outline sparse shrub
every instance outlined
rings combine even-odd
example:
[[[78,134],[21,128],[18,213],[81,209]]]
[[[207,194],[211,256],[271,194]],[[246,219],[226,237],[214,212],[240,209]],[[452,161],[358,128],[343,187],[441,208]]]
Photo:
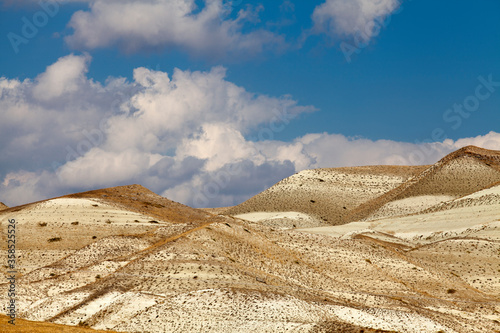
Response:
[[[452,294],[456,293],[456,290],[452,288],[448,289],[447,292],[448,294]]]
[[[370,264],[372,264],[371,260],[369,259],[365,259],[366,262]]]
[[[109,219],[108,218],[105,222],[105,223],[110,224],[113,222]]]
[[[98,204],[94,204],[91,206],[95,207],[98,207]]]
[[[160,222],[153,220],[149,221],[149,223],[152,223],[157,224]]]
[[[95,276],[96,279],[100,279],[101,277],[101,275],[99,274]]]
[[[49,277],[53,277],[57,274],[53,273],[48,274],[51,276]]]
[[[73,221],[75,222],[71,222],[71,225],[77,225],[80,223],[77,221]]]
[[[50,243],[53,242],[57,242],[62,240],[62,238],[60,237],[56,237],[48,239],[49,244]]]
[[[40,222],[37,224],[41,227],[43,227],[47,226],[47,222]]]
[[[96,236],[92,236],[92,239],[96,239],[98,237]]]
[[[141,222],[138,220],[134,220],[134,222]]]

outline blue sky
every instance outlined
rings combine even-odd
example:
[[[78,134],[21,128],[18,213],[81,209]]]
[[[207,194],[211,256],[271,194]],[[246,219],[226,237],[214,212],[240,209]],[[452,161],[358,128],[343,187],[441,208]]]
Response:
[[[500,59],[500,2],[494,0],[470,1],[325,0],[317,1],[247,1],[195,0],[106,1],[102,0],[44,1],[23,1],[0,1],[0,77],[4,78],[0,100],[1,155],[0,160],[0,201],[16,204],[74,191],[138,182],[167,197],[195,206],[236,204],[285,177],[304,168],[370,164],[428,164],[465,143],[500,149],[497,132],[500,118]],[[285,109],[294,116],[279,126],[272,126],[274,112]],[[22,35],[26,24],[38,20],[39,26],[33,36]],[[16,118],[15,113],[40,121],[25,125]],[[465,103],[474,111],[454,112],[454,105]],[[237,165],[238,172],[221,181],[230,165]],[[125,129],[136,134],[137,139],[119,137]],[[92,142],[85,133],[99,133],[97,142]],[[67,147],[76,149],[84,147],[71,155]],[[478,89],[487,98],[475,97]],[[358,50],[346,56],[346,48]],[[98,126],[104,118],[110,123]]]

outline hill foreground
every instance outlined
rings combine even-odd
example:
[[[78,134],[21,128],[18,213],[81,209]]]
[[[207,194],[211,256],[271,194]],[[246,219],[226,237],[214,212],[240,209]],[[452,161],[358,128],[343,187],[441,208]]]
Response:
[[[64,329],[88,328],[124,332],[490,332],[500,332],[500,186],[497,179],[495,154],[469,147],[432,166],[414,167],[368,167],[312,170],[294,175],[243,205],[230,208],[236,215],[220,215],[221,210],[197,210],[163,198],[138,185],[134,185],[86,192],[7,209],[0,212],[2,250],[0,260],[7,262],[7,222],[16,219],[16,250],[17,258],[16,295],[17,313],[20,325],[65,325]],[[0,283],[0,305],[5,314],[9,284]],[[426,196],[432,198],[423,206],[407,201]],[[349,222],[357,214],[363,218]],[[444,184],[457,178],[455,185]],[[7,274],[7,267],[1,266],[2,273]],[[275,198],[270,203],[261,198]]]

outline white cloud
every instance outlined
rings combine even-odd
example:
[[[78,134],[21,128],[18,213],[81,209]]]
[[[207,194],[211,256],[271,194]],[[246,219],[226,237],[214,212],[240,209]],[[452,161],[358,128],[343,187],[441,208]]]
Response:
[[[89,57],[71,55],[61,58],[33,80],[18,81],[0,78],[0,140],[0,178],[2,199],[11,205],[21,203],[18,189],[22,188],[38,198],[54,193],[61,194],[66,192],[133,182],[152,186],[158,193],[187,181],[195,176],[215,172],[226,164],[238,161],[256,160],[257,150],[252,142],[246,141],[243,135],[275,119],[278,109],[286,107],[289,116],[311,111],[315,108],[299,106],[288,96],[277,98],[254,94],[225,80],[225,69],[218,66],[207,72],[195,72],[176,70],[171,78],[167,73],[140,68],[135,70],[133,83],[121,78],[109,78],[103,86],[86,77]],[[15,181],[7,181],[19,173],[32,175],[28,178],[17,177]],[[58,85],[59,80],[63,80],[66,84]],[[260,157],[262,165],[266,158]]]
[[[34,80],[19,81],[0,78],[0,200],[10,206],[31,201],[84,190],[135,183],[139,183],[174,200],[197,206],[219,206],[235,204],[261,191],[295,172],[309,168],[381,164],[428,164],[465,145],[476,145],[500,150],[500,134],[492,132],[482,136],[438,143],[418,144],[385,140],[374,141],[361,138],[348,138],[339,134],[318,133],[305,135],[290,142],[273,140],[273,134],[283,130],[295,116],[315,109],[298,105],[290,96],[274,97],[254,94],[226,80],[224,67],[216,67],[206,72],[175,71],[172,75],[139,67],[135,71],[132,83],[122,78],[110,78],[102,85],[86,77],[89,57],[72,55],[60,59]],[[52,82],[63,75],[68,85],[53,87]],[[268,133],[257,140],[249,140],[257,133]],[[40,99],[40,91],[45,91],[45,98]]]
[[[177,48],[185,51],[192,55],[216,58],[241,57],[246,57],[258,54],[267,49],[279,49],[284,47],[284,41],[282,37],[263,29],[243,30],[243,26],[258,20],[259,7],[253,9],[248,6],[242,6],[238,11],[237,17],[233,19],[226,17],[227,6],[224,7],[221,0],[205,0],[203,8],[199,9],[194,0],[130,0],[126,1],[108,0],[97,0],[89,3],[90,11],[77,11],[72,17],[69,26],[74,29],[74,33],[66,38],[67,43],[73,48],[85,50],[112,46],[116,45],[129,52],[133,52],[146,49],[166,49]]]
[[[40,75],[36,78],[36,84],[33,90],[33,95],[40,100],[48,100],[66,94],[76,92],[81,84],[86,80],[85,75],[87,72],[87,66],[91,56],[80,56],[70,55],[59,59],[60,60],[55,63],[47,68],[45,72]]]
[[[314,24],[313,31],[317,33],[325,33],[331,36],[337,36],[342,38],[355,36],[362,37],[362,41],[367,41],[378,34],[380,26],[376,24],[376,20],[382,20],[396,10],[399,6],[399,0],[327,0],[324,3],[316,7],[313,13],[312,17]]]

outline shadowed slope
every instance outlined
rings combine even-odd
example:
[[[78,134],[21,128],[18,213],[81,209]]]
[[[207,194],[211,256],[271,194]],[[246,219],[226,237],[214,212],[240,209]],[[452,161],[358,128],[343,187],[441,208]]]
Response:
[[[351,211],[344,217],[343,222],[345,223],[369,218],[385,205],[401,200],[426,196],[446,196],[452,198],[456,198],[470,194],[483,189],[496,182],[500,181],[500,152],[491,150],[484,149],[473,146],[466,146],[448,155],[418,175],[390,191],[378,197],[364,203]],[[384,216],[391,216],[391,212],[387,211]],[[416,213],[416,211],[406,213]],[[376,217],[383,217],[383,215]]]
[[[366,166],[362,167],[353,167],[307,170],[298,173],[279,182],[270,188],[239,205],[228,209],[224,214],[235,215],[253,212],[280,212],[293,211],[307,214],[321,221],[332,225],[339,224],[350,210],[367,201],[373,199],[398,186],[410,178],[422,172],[427,166]]]

